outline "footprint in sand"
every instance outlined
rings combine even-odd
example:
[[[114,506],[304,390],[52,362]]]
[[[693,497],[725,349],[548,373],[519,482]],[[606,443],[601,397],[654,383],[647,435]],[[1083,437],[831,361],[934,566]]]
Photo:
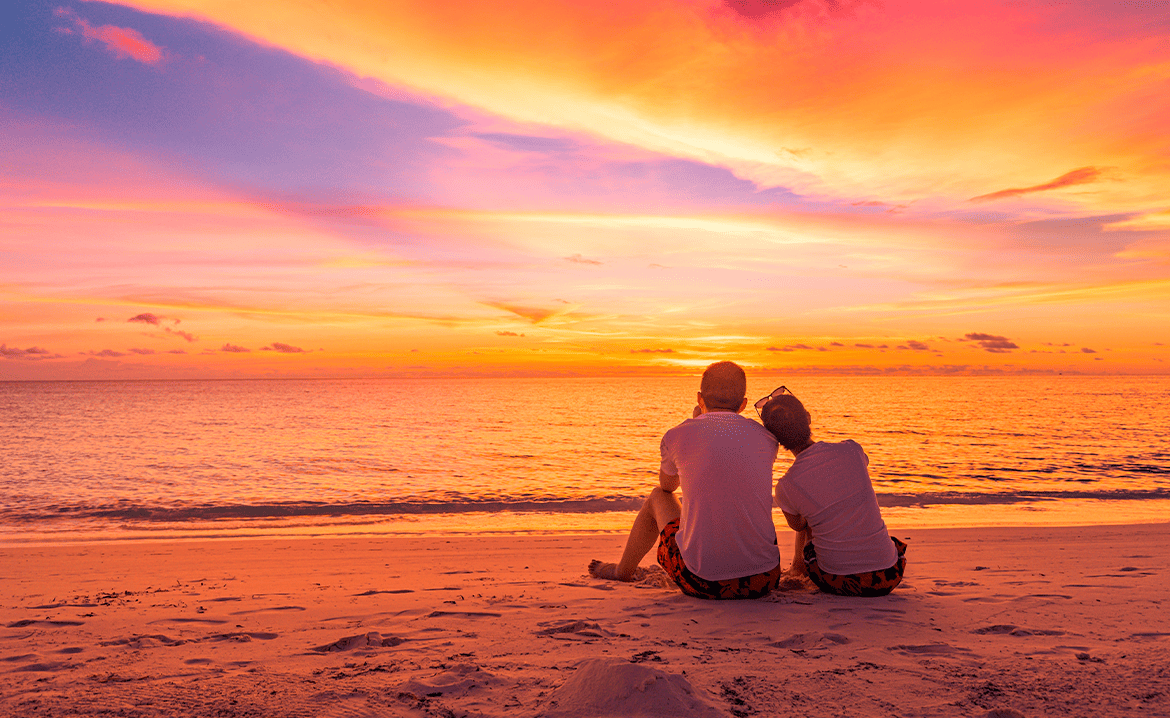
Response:
[[[360,649],[388,647],[393,647],[401,644],[406,640],[395,636],[384,636],[377,632],[367,632],[369,633],[345,637],[326,645],[313,648],[312,650],[319,653],[327,653]]]
[[[228,615],[245,615],[257,613],[276,611],[305,611],[307,608],[300,606],[293,606],[280,606],[263,608],[240,611],[234,612]]]
[[[943,643],[937,643],[935,644],[913,645],[897,645],[887,647],[887,650],[915,655],[971,654],[969,649],[953,646]]]
[[[572,639],[573,637],[602,638],[612,634],[600,628],[599,624],[580,620],[574,621],[564,621],[544,622],[537,625],[548,626],[535,632],[536,635],[543,635],[561,639]]]
[[[162,634],[154,634],[150,635],[139,635],[99,642],[103,646],[114,646],[123,645],[138,649],[162,646],[178,646],[186,643],[188,641],[181,639],[174,639]]]
[[[16,668],[11,672],[53,672],[74,666],[74,664],[66,662],[40,662],[21,666]]]
[[[1002,635],[1010,635],[1019,637],[1034,636],[1056,636],[1065,635],[1065,631],[1042,629],[1033,629],[1021,628],[1011,624],[997,624],[974,629],[973,633],[985,635],[989,634]]]
[[[33,660],[39,657],[37,654],[29,653],[0,658],[0,661],[5,662],[20,662]]]
[[[82,621],[59,620],[39,619],[23,619],[7,624],[7,628],[20,628],[35,625],[44,625],[56,627],[73,626],[85,625]]]
[[[227,623],[227,620],[213,619],[190,618],[184,617],[176,617],[174,618],[167,618],[159,619],[150,622],[151,624],[158,623],[194,623],[217,624]]]
[[[401,684],[395,690],[400,693],[405,692],[418,696],[435,697],[443,696],[464,697],[474,688],[498,684],[502,682],[496,675],[474,664],[457,664],[442,672],[426,678],[412,679]]]
[[[277,638],[280,634],[267,632],[233,632],[231,633],[217,634],[201,639],[207,641],[225,641],[248,642],[255,638],[261,640],[271,640]]]
[[[842,634],[832,633],[810,633],[806,634],[796,634],[785,639],[767,644],[771,646],[796,651],[831,648],[835,646],[850,643],[850,639]]]

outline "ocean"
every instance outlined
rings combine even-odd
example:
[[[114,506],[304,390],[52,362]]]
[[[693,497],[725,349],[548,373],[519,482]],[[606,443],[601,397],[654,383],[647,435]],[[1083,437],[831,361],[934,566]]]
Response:
[[[538,378],[44,382],[0,382],[0,543],[323,535],[534,533],[624,531],[658,474],[658,443],[663,432],[692,414],[698,377],[658,378]],[[1117,523],[1170,521],[1170,377],[997,376],[991,377],[755,377],[748,383],[750,401],[785,383],[812,411],[814,438],[832,441],[852,438],[864,446],[883,513],[891,527]],[[775,466],[780,476],[792,459],[783,451]]]

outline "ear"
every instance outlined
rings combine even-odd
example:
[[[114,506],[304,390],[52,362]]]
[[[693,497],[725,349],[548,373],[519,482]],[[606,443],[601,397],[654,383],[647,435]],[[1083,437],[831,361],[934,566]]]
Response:
[[[742,400],[742,401],[737,413],[743,412],[747,405],[748,401],[746,397]]]
[[[697,403],[700,409],[700,413],[707,413],[708,410],[701,392],[697,392],[696,396],[697,398]]]

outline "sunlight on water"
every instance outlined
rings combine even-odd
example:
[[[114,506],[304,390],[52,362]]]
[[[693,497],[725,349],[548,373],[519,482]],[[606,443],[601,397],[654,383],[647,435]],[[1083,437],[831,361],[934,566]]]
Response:
[[[657,476],[658,441],[664,431],[690,415],[698,378],[646,379],[474,379],[420,380],[0,383],[0,431],[5,436],[0,471],[0,541],[115,536],[363,532],[492,532],[621,530]],[[1170,483],[1169,379],[1133,377],[820,377],[792,379],[757,378],[748,384],[752,400],[784,382],[813,413],[816,439],[858,439],[871,458],[871,474],[891,525],[995,525],[1007,523],[1114,523],[1167,520]],[[791,462],[781,454],[777,475]]]

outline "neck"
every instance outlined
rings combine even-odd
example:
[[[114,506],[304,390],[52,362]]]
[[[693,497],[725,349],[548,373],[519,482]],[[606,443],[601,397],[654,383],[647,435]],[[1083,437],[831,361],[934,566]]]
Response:
[[[808,448],[814,444],[815,442],[810,439],[804,445],[797,448],[789,449],[793,456],[795,457]]]

